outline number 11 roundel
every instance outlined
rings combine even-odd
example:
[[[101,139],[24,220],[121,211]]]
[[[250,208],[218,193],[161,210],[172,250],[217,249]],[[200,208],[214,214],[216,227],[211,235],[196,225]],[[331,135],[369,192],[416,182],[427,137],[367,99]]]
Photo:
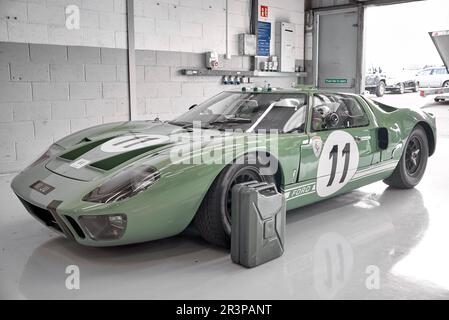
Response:
[[[348,133],[344,131],[333,131],[328,137],[325,143],[318,163],[317,180],[317,194],[321,197],[325,197],[331,195],[339,190],[346,185],[355,173],[357,169],[359,160],[359,153],[357,145],[353,137]]]

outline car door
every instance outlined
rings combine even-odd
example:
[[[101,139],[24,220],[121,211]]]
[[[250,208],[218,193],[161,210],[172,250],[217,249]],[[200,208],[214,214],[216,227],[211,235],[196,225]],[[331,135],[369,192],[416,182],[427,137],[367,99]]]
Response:
[[[430,87],[439,87],[440,77],[439,73],[438,75],[438,70],[437,68],[433,68],[430,75],[429,80],[430,83],[429,84]]]
[[[420,86],[423,87],[430,87],[431,85],[431,77],[432,69],[426,69],[420,71],[417,76],[417,81],[418,81]]]
[[[316,191],[319,197],[325,197],[330,196],[344,187],[352,178],[356,171],[380,161],[377,148],[377,128],[366,106],[361,99],[354,95],[327,93],[315,93],[313,100],[313,104],[309,119],[309,143],[302,146],[301,151],[301,159],[298,182],[316,180]]]
[[[447,80],[447,72],[446,68],[437,68],[432,72],[435,74],[433,78],[432,86],[435,87],[442,87],[444,82]]]

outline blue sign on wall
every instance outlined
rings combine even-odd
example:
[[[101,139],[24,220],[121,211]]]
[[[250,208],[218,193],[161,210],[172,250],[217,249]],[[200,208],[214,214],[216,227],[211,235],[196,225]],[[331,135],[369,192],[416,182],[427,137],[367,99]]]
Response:
[[[257,53],[258,56],[269,56],[270,54],[271,29],[271,24],[270,22],[258,21]]]

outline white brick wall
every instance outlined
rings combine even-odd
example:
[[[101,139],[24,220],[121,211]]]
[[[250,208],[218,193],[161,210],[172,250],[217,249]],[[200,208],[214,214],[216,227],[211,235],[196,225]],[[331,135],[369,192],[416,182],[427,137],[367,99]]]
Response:
[[[93,46],[117,48],[126,48],[126,0],[9,0],[0,0],[0,41],[23,42],[47,44]],[[69,30],[65,26],[67,16],[65,10],[68,5],[77,5],[80,10],[80,30]]]
[[[107,122],[127,120],[129,111],[126,50],[119,49],[7,43],[0,43],[0,172],[20,170],[52,142],[68,134],[90,126]],[[158,117],[164,120],[172,118],[186,111],[188,107],[226,89],[238,88],[238,86],[222,86],[220,77],[188,77],[181,75],[181,68],[204,67],[204,58],[203,54],[166,51],[145,51],[138,50],[136,54],[137,104],[137,118],[148,119]],[[248,69],[250,59],[246,57],[233,56],[230,61],[223,60],[222,68]],[[294,78],[275,78],[263,79],[255,78],[255,85],[264,85],[264,80],[275,86],[289,87]]]
[[[97,47],[127,48],[126,0],[39,0],[0,0],[0,41],[23,42],[66,45],[77,45]],[[191,52],[202,52],[214,49],[223,55],[225,49],[225,0],[135,0],[135,44],[137,49]],[[273,42],[274,40],[274,21],[285,21],[293,23],[298,31],[296,57],[303,60],[304,0],[261,0],[260,4],[269,6],[269,21],[273,22]],[[237,55],[237,34],[249,31],[249,16],[250,0],[230,0],[231,44],[231,54]],[[80,9],[80,30],[68,30],[65,26],[66,15],[64,7],[70,4],[78,5]],[[274,54],[274,41],[272,46]]]
[[[186,68],[199,68],[204,67],[204,55],[197,53],[174,52],[168,51],[164,52],[142,51],[138,50],[136,53],[137,75],[137,98],[138,96],[137,118],[146,119],[151,119],[157,117],[163,120],[171,119],[185,112],[191,105],[199,103],[212,96],[224,90],[239,88],[239,86],[224,86],[221,82],[221,77],[186,77],[181,74],[181,69]],[[291,78],[271,78],[267,79],[255,78],[255,85],[264,86],[264,80],[274,86],[288,87],[297,79]],[[248,58],[233,56],[231,60],[224,63],[223,68],[232,68],[244,70],[249,68]],[[139,75],[139,70],[144,71],[144,76]]]
[[[215,50],[222,54],[225,52],[225,0],[180,0],[176,1],[168,0],[136,0],[136,49],[177,51],[188,52],[202,52],[210,50]],[[304,0],[264,0],[259,3],[269,6],[269,21],[273,23],[272,30],[272,51],[274,55],[274,45],[275,21],[285,21],[293,23],[298,31],[296,47],[296,58],[303,60]],[[230,0],[231,46],[231,55],[237,55],[238,47],[238,33],[249,32],[249,20],[250,0]]]
[[[53,142],[64,136],[87,127],[106,122],[128,120],[126,50],[85,47],[73,47],[39,44],[24,44],[0,42],[0,173],[21,170]],[[154,51],[150,56],[155,56]]]
[[[20,170],[54,141],[68,134],[90,126],[107,122],[128,120],[127,52],[126,48],[126,0],[0,0],[0,77],[0,173]],[[224,0],[135,0],[136,16],[136,49],[145,49],[136,51],[136,69],[138,113],[142,119],[160,118],[170,119],[186,111],[188,107],[230,87],[221,85],[221,77],[203,77],[191,78],[179,74],[182,67],[204,67],[204,56],[198,53],[209,50],[216,50],[223,54],[225,49],[225,21]],[[249,69],[249,59],[237,56],[237,34],[249,30],[249,0],[230,0],[232,61],[223,60],[221,68]],[[302,40],[304,0],[263,0],[270,8],[270,18],[272,22],[282,20],[293,22],[299,30],[297,59],[303,59]],[[81,11],[81,30],[67,30],[64,25],[65,6],[71,4],[78,5]],[[264,85],[265,80],[274,86],[288,87],[296,79],[284,78],[256,79],[254,85]]]

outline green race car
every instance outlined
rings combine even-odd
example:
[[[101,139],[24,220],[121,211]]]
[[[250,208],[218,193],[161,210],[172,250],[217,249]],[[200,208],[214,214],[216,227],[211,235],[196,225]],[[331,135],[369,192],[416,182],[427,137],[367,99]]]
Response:
[[[231,230],[231,189],[235,184],[253,180],[273,182],[285,196],[288,209],[293,209],[337,195],[383,179],[388,185],[399,188],[411,188],[418,184],[424,174],[428,157],[434,153],[436,144],[435,118],[431,113],[391,107],[354,94],[324,92],[312,89],[245,89],[241,91],[225,91],[196,106],[172,121],[137,121],[103,124],[74,133],[56,142],[39,158],[13,179],[12,189],[29,212],[42,223],[83,245],[96,246],[114,246],[160,239],[178,234],[193,222],[204,239],[216,245],[229,246]]]

